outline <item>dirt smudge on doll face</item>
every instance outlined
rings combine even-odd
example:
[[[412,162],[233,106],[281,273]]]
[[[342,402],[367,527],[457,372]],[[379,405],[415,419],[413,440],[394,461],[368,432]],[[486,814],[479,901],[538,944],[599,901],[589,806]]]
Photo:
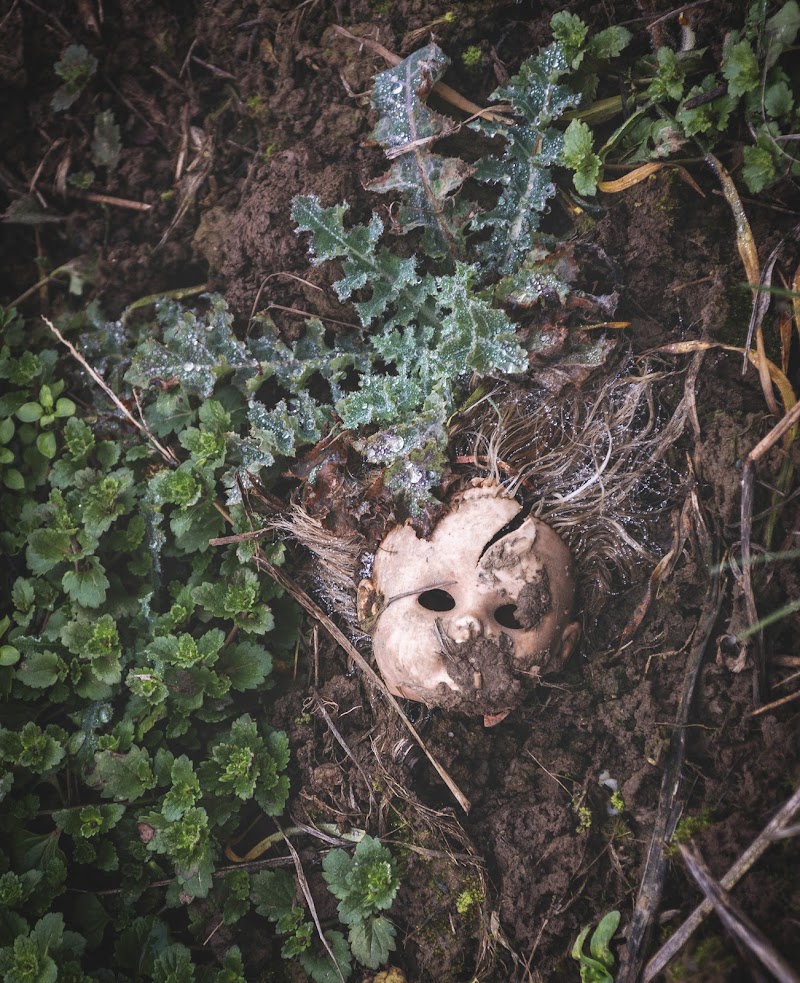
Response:
[[[436,691],[436,703],[441,707],[471,714],[493,715],[513,708],[521,702],[525,694],[518,668],[515,664],[513,643],[508,635],[502,634],[497,638],[479,637],[456,643],[440,632],[443,660],[448,673],[459,688],[458,693],[443,684]]]
[[[547,569],[543,567],[522,589],[517,599],[515,615],[516,619],[525,630],[530,630],[538,626],[552,608],[552,599],[549,576]]]

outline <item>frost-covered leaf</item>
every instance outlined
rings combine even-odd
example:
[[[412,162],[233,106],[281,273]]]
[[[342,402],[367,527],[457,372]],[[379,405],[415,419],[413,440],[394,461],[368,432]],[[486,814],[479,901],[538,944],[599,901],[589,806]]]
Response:
[[[508,101],[522,118],[522,122],[511,125],[496,122],[478,121],[470,125],[492,137],[499,136],[507,143],[502,158],[484,157],[476,166],[475,177],[479,180],[500,185],[502,189],[497,206],[471,223],[475,229],[489,228],[492,234],[478,249],[487,268],[508,274],[519,264],[531,245],[533,236],[539,228],[541,218],[556,190],[550,169],[561,160],[563,137],[551,124],[580,102],[580,93],[557,81],[569,70],[569,60],[561,44],[554,43],[535,56],[523,62],[517,75],[492,93],[490,99]]]
[[[460,257],[463,250],[462,227],[468,215],[468,208],[453,197],[473,169],[460,158],[446,158],[432,152],[431,144],[454,129],[450,120],[426,106],[425,100],[449,63],[449,59],[433,42],[374,78],[371,101],[381,117],[371,137],[386,150],[393,162],[387,174],[368,185],[371,191],[400,191],[402,203],[395,217],[400,232],[419,227],[423,229],[423,248],[432,258]]]
[[[162,301],[157,304],[157,313],[164,330],[163,343],[152,339],[145,342],[138,348],[124,379],[130,384],[146,390],[154,385],[169,386],[179,382],[185,392],[205,398],[210,396],[217,380],[233,372],[234,383],[244,391],[250,379],[259,373],[259,364],[248,351],[246,346],[235,337],[232,328],[232,316],[222,298],[214,296],[209,310],[202,319],[171,301]]]
[[[440,332],[436,341],[436,356],[448,373],[454,377],[465,372],[474,372],[479,374],[524,372],[527,367],[527,359],[516,339],[514,326],[502,310],[492,307],[477,295],[472,287],[475,271],[471,268],[459,263],[455,275],[437,278],[438,302],[442,311]]]

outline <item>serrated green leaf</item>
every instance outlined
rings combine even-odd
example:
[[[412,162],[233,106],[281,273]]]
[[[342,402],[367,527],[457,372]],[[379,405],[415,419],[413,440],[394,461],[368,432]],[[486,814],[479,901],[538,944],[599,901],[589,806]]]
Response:
[[[95,765],[89,780],[93,787],[99,788],[102,797],[132,802],[156,785],[152,769],[150,755],[145,748],[135,746],[125,753],[106,751],[97,752],[94,757]]]
[[[601,167],[600,159],[593,151],[593,139],[591,130],[587,124],[580,120],[572,120],[564,134],[563,162],[574,171],[573,181],[578,194],[592,196],[596,193]]]
[[[518,73],[491,94],[490,99],[508,101],[523,119],[521,124],[510,125],[479,120],[470,125],[492,137],[501,137],[506,143],[503,158],[487,157],[477,162],[475,175],[478,180],[501,185],[502,192],[495,208],[472,222],[475,229],[491,228],[490,239],[479,246],[479,253],[487,268],[502,273],[511,273],[521,261],[531,246],[533,236],[539,228],[541,217],[556,190],[551,171],[552,164],[560,163],[564,137],[550,124],[580,102],[580,93],[558,80],[569,70],[569,61],[562,45],[555,43],[523,62]]]
[[[396,948],[395,938],[396,932],[393,924],[385,917],[379,916],[351,925],[348,937],[353,957],[366,967],[372,969],[377,969],[387,961],[390,953]]]
[[[352,969],[349,944],[341,932],[330,930],[324,933],[334,957],[335,965],[327,951],[306,951],[299,956],[299,961],[303,968],[311,977],[314,983],[340,983],[342,976],[346,980],[352,976]]]
[[[16,677],[23,685],[33,689],[43,689],[52,686],[57,682],[65,677],[67,668],[62,659],[54,652],[47,650],[38,652],[34,652],[27,656],[17,670]]]
[[[79,562],[78,569],[67,570],[61,581],[64,590],[72,601],[84,607],[91,608],[97,608],[103,604],[110,584],[100,560],[95,556],[89,556]]]
[[[757,59],[748,40],[741,40],[729,46],[723,54],[722,73],[728,84],[728,93],[732,98],[736,98],[754,90],[759,87],[761,75]]]

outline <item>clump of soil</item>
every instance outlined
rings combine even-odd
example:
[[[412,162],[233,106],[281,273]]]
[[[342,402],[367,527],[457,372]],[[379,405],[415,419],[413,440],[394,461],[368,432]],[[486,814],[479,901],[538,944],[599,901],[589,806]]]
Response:
[[[513,643],[508,635],[503,633],[496,639],[479,637],[460,642],[454,642],[441,632],[443,660],[448,673],[459,688],[458,693],[443,684],[436,691],[436,704],[443,708],[457,708],[460,712],[493,715],[517,705],[522,698],[523,690],[513,658]]]

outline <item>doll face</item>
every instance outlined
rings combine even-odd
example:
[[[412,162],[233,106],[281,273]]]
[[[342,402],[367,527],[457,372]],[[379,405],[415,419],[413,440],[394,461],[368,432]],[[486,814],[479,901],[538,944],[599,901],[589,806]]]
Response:
[[[559,667],[572,651],[579,635],[577,623],[573,621],[574,581],[570,551],[550,526],[523,514],[521,506],[494,484],[469,489],[454,500],[453,509],[436,527],[429,539],[419,539],[410,526],[395,527],[385,538],[376,554],[372,579],[359,584],[359,609],[365,624],[372,623],[373,648],[377,663],[390,692],[397,696],[486,716],[500,715],[522,699],[527,683],[534,682],[542,671]]]

